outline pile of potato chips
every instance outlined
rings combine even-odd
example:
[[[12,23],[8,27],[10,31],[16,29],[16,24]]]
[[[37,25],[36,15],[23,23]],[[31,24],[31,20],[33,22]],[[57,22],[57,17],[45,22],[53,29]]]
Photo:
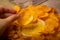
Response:
[[[14,40],[60,40],[60,24],[59,26],[60,22],[60,18],[59,20],[60,16],[59,18],[58,14],[54,8],[50,8],[45,5],[38,5],[36,6],[32,5],[27,6],[29,7],[23,8],[22,8],[18,6],[14,6],[13,9],[17,11],[17,15],[18,14],[21,16],[12,24],[16,23],[17,27],[16,25],[16,28],[14,27],[9,31],[9,36],[8,34],[9,39]],[[14,28],[16,29],[12,29]]]

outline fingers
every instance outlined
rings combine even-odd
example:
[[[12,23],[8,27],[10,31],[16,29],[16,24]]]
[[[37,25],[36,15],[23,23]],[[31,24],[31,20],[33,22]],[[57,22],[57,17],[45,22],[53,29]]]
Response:
[[[11,13],[15,14],[17,12],[11,8],[3,8],[3,11],[6,13]]]
[[[3,7],[0,7],[0,16],[3,12]]]
[[[5,22],[9,24],[10,23],[17,19],[19,16],[20,15],[14,14],[16,15],[12,15],[5,19]]]
[[[12,15],[5,19],[0,19],[0,32],[1,30],[0,37],[4,31],[10,23],[17,19],[19,16],[20,15],[14,14],[16,15]]]
[[[11,13],[15,14],[17,12],[11,8],[5,7],[0,7],[0,13]]]
[[[15,14],[17,12],[11,8],[3,8],[3,11],[6,13],[11,13]]]
[[[1,31],[0,35],[0,37],[9,24],[19,17],[20,16],[16,14],[14,15],[13,15],[5,19],[0,19],[0,33]]]
[[[2,19],[4,19],[12,15],[15,15],[11,13],[4,13],[6,14],[0,15],[1,20]]]
[[[5,13],[5,15],[4,13],[5,17],[8,17],[15,14],[9,13]]]
[[[9,15],[16,14],[16,11],[11,8],[5,7],[0,7],[0,18],[4,18],[8,17],[9,16]],[[8,15],[8,16],[7,16],[7,15]]]

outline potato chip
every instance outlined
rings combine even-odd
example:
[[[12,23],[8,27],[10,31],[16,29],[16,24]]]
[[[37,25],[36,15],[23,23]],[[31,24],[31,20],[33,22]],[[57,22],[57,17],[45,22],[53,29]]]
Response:
[[[44,5],[37,5],[37,6],[34,6],[34,5],[29,5],[28,7],[25,8],[14,7],[14,9],[16,9],[17,13],[20,15],[19,19],[17,19],[17,21],[14,22],[19,24],[20,27],[23,27],[21,29],[19,29],[19,31],[21,30],[21,34],[19,34],[20,32],[17,31],[18,34],[20,35],[23,34],[23,36],[21,36],[22,37],[21,40],[25,40],[24,38],[27,38],[28,39],[28,37],[31,37],[32,39],[31,40],[40,40],[41,39],[41,40],[50,40],[50,39],[53,40],[54,39],[54,40],[56,39],[57,40],[58,38],[57,37],[60,37],[60,34],[57,31],[59,30],[56,31],[55,29],[58,29],[59,28],[60,29],[59,27],[60,27],[59,23],[60,24],[59,21],[60,21],[59,17],[60,18],[60,16],[57,17],[56,15],[56,12],[54,8],[50,8]],[[55,35],[56,37],[53,37]],[[21,10],[19,11],[19,10]],[[43,20],[43,19],[45,19]],[[17,22],[17,21],[19,21]],[[52,35],[52,34],[54,34]],[[44,36],[42,37],[42,36]],[[22,29],[22,30],[21,29]],[[56,32],[57,32],[57,33]],[[55,33],[56,33],[56,34]],[[19,36],[20,37],[20,36]],[[12,38],[13,39],[13,38]],[[14,40],[15,40],[15,39]]]
[[[22,32],[26,35],[32,36],[33,35],[38,34],[44,30],[45,25],[44,21],[40,20],[38,20],[38,22],[34,24],[28,25],[27,26],[29,27],[23,27],[23,28]]]
[[[45,5],[39,5],[35,7],[37,8],[35,9],[42,11],[47,12],[47,13],[52,9],[50,8]]]
[[[14,8],[13,9],[16,11],[17,11],[17,14],[21,9],[22,8],[16,5],[12,7]]]

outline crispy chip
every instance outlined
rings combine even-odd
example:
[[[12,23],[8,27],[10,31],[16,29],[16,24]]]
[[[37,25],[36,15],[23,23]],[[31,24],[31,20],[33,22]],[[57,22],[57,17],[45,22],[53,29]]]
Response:
[[[51,40],[58,40],[60,38],[60,30],[59,29],[60,29],[60,25],[59,25],[60,24],[59,22],[60,22],[60,19],[59,18],[60,18],[60,16],[56,16],[56,10],[54,8],[49,8],[49,7],[47,7],[46,5],[37,5],[37,6],[34,6],[34,5],[29,5],[28,7],[25,8],[20,8],[16,6],[14,7],[14,10],[16,10],[17,12],[20,16],[18,20],[14,22],[20,25],[21,28],[22,27],[22,30],[20,28],[19,31],[16,32],[18,33],[20,36],[21,34],[19,34],[20,32],[19,32],[21,30],[21,33],[23,34],[23,36],[21,36],[22,37],[21,40],[25,40],[26,37],[29,40],[28,37],[32,37],[30,38],[31,40],[40,40],[41,39],[41,40],[50,40],[51,39]],[[16,35],[13,36],[14,38],[18,36]],[[43,19],[45,19],[44,21]],[[53,37],[54,35],[55,37]],[[19,10],[21,10],[19,11]],[[58,29],[59,28],[59,29]],[[57,29],[58,29],[58,30]],[[11,34],[10,34],[11,35]],[[53,35],[52,35],[53,34]],[[13,39],[13,38],[12,38]],[[18,39],[19,39],[19,38]],[[15,40],[15,39],[14,40]]]
[[[18,6],[16,5],[12,7],[14,8],[13,9],[16,11],[17,11],[17,13],[22,9]]]

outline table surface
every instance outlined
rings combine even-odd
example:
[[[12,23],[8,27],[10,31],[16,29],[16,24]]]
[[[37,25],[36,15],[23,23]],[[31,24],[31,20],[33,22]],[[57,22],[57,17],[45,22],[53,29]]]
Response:
[[[59,13],[60,11],[60,0],[49,0],[43,3],[41,4],[43,4],[56,9],[57,9]],[[14,4],[12,4],[6,0],[0,0],[0,5],[5,5],[3,6],[8,5],[6,6],[10,7]]]
[[[53,8],[57,9],[58,12],[60,12],[60,0],[49,0],[44,3],[43,4]]]

